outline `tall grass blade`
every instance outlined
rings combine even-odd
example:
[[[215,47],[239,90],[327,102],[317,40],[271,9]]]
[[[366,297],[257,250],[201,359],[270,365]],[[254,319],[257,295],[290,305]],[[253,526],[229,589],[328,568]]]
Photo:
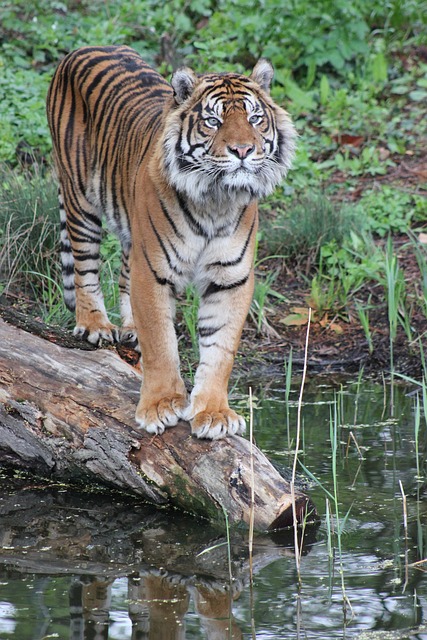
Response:
[[[311,308],[309,308],[308,319],[306,334],[303,371],[297,410],[297,427],[294,458],[292,470],[292,476],[290,486],[291,490],[293,513],[294,537],[295,556],[298,579],[301,584],[300,567],[300,548],[298,542],[298,527],[296,510],[295,491],[296,472],[298,461],[298,455],[301,436],[301,425],[302,403],[306,376],[308,356],[308,347],[310,331],[311,317]]]

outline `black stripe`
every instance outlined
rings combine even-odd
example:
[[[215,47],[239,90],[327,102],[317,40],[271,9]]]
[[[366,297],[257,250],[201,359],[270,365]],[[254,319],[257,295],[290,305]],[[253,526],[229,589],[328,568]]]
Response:
[[[191,229],[195,234],[205,238],[209,237],[209,235],[199,222],[193,216],[188,207],[182,194],[177,192],[178,203],[183,213],[185,218]]]
[[[207,297],[218,292],[220,292],[234,289],[244,285],[248,281],[250,273],[248,273],[245,277],[238,281],[225,285],[220,284],[212,282],[208,285],[202,297]]]
[[[173,265],[168,252],[152,220],[150,214],[148,214],[149,218],[150,225],[155,235],[166,258],[169,268],[173,271],[178,275],[182,275],[182,271]]]
[[[213,335],[223,328],[226,325],[222,325],[218,327],[199,327],[198,330],[199,336],[202,338],[209,337]]]
[[[143,254],[152,273],[156,281],[159,285],[164,286],[166,285],[170,286],[174,293],[175,293],[175,288],[174,283],[169,280],[158,275],[158,274],[151,264],[144,246],[142,246],[142,248]]]
[[[282,161],[281,160],[281,150],[285,142],[285,138],[283,134],[280,130],[277,130],[277,147],[274,154],[274,160],[278,162]]]
[[[99,253],[92,253],[75,249],[74,252],[74,260],[77,261],[82,262],[86,260],[92,260],[96,261],[99,260]],[[80,253],[80,255],[76,254]]]
[[[247,208],[247,206],[244,206],[236,222],[236,224],[233,230],[233,233],[235,233],[240,225],[241,222],[246,212]]]
[[[75,272],[81,276],[84,276],[88,274],[98,274],[99,270],[97,269],[91,269],[81,270],[77,268],[76,267]]]
[[[255,223],[255,219],[254,219],[251,226],[249,233],[240,254],[235,259],[228,261],[223,262],[219,261],[209,264],[208,267],[214,267],[218,266],[223,267],[235,266],[240,263],[243,259],[245,255],[254,229]]]
[[[62,264],[62,274],[65,276],[70,276],[74,274],[74,265],[66,265]]]
[[[171,227],[176,237],[182,241],[184,241],[184,236],[180,233],[175,224],[175,223],[171,217],[170,214],[165,205],[161,199],[159,199],[161,207],[163,214],[167,220]]]

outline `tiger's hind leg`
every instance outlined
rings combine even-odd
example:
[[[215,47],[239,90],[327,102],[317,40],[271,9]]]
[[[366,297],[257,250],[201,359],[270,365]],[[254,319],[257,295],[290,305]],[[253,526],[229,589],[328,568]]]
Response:
[[[62,182],[60,186],[61,244],[61,253],[64,287],[64,298],[67,306],[71,311],[75,306],[76,318],[76,325],[73,333],[93,344],[97,344],[103,340],[111,343],[118,341],[118,328],[108,320],[99,278],[101,227],[101,218],[97,210],[82,193],[77,191],[72,185],[67,185]]]
[[[130,244],[122,242],[121,269],[119,279],[120,312],[122,324],[120,331],[120,342],[139,351],[140,349],[138,344],[137,335],[132,312],[130,297],[130,273],[129,260]]]

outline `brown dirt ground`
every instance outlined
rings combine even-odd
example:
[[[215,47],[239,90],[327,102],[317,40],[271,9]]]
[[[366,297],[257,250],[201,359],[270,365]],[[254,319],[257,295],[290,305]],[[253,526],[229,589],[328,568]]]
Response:
[[[389,328],[384,290],[378,283],[372,282],[356,295],[362,304],[370,300],[369,321],[373,345],[371,353],[353,301],[343,310],[315,315],[311,324],[308,341],[308,370],[321,373],[338,372],[353,373],[364,367],[365,372],[375,375],[388,374],[390,370]],[[268,260],[268,268],[279,273],[273,285],[273,289],[284,296],[284,303],[277,300],[267,302],[267,319],[271,330],[260,334],[251,318],[246,322],[238,355],[238,369],[247,375],[254,376],[281,371],[292,348],[293,362],[297,369],[303,365],[307,326],[286,326],[282,321],[295,307],[308,308],[309,300],[308,269],[306,274],[301,274],[301,267]],[[405,276],[409,306],[413,306],[411,324],[413,335],[421,338],[410,343],[405,335],[403,328],[399,326],[394,348],[394,366],[396,371],[414,377],[420,377],[423,371],[420,350],[420,339],[427,359],[427,320],[416,301],[422,294],[419,269],[414,253],[409,249],[407,236],[393,237],[394,247]],[[418,139],[404,156],[391,156],[395,166],[389,167],[385,175],[359,177],[356,188],[349,190],[346,176],[337,171],[329,180],[336,188],[334,200],[358,200],[366,189],[372,188],[373,184],[388,184],[415,193],[427,195],[427,162],[424,142]],[[31,323],[31,330],[51,340],[72,347],[93,348],[75,340],[70,331],[30,321],[32,303],[28,300],[23,302],[20,294],[0,298],[0,317],[25,328]],[[131,349],[117,347],[119,354],[134,365],[139,355]],[[182,322],[178,322],[177,332],[182,346],[191,346]],[[427,219],[422,227],[427,234]],[[414,133],[417,138],[417,127],[414,120]]]
[[[370,296],[369,321],[373,346],[371,353],[354,302],[339,312],[326,312],[318,318],[315,314],[311,323],[308,341],[308,369],[314,372],[357,372],[363,365],[365,372],[375,375],[390,372],[390,349],[388,316],[384,288],[374,281],[357,294],[358,301],[365,304]],[[310,290],[306,277],[279,262],[268,261],[268,269],[279,270],[279,276],[274,282],[273,288],[285,297],[286,301],[269,305],[268,321],[274,331],[268,335],[258,336],[254,324],[249,319],[243,333],[241,349],[245,360],[261,360],[281,368],[292,347],[293,363],[301,366],[304,361],[304,352],[307,334],[307,324],[300,326],[286,326],[282,321],[295,308],[308,307]],[[424,351],[427,355],[427,320],[417,300],[422,298],[421,276],[415,255],[408,242],[408,236],[393,237],[393,243],[400,267],[404,272],[407,295],[407,303],[412,312],[411,325],[414,336],[420,337]],[[395,157],[396,165],[385,176],[375,177],[375,183],[382,182],[414,192],[427,195],[427,161],[420,157],[409,157],[403,159]],[[410,343],[405,334],[403,327],[399,325],[394,346],[394,368],[397,372],[414,377],[421,377],[423,370],[419,339]],[[351,197],[356,200],[366,188],[372,187],[373,178],[362,178]],[[338,172],[331,181],[338,184],[345,179]],[[423,231],[427,232],[427,221],[422,225]],[[342,192],[337,198],[344,199],[344,185]],[[384,240],[378,240],[384,246]]]

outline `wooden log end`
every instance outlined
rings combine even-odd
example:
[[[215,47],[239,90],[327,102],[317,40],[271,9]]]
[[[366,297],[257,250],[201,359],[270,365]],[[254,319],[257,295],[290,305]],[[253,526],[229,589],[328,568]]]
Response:
[[[295,508],[287,501],[283,504],[283,508],[268,528],[268,531],[271,531],[288,528],[292,527],[294,522],[294,514],[298,526],[302,526],[305,524],[313,524],[317,523],[319,519],[314,505],[308,496],[299,494],[295,498]]]

